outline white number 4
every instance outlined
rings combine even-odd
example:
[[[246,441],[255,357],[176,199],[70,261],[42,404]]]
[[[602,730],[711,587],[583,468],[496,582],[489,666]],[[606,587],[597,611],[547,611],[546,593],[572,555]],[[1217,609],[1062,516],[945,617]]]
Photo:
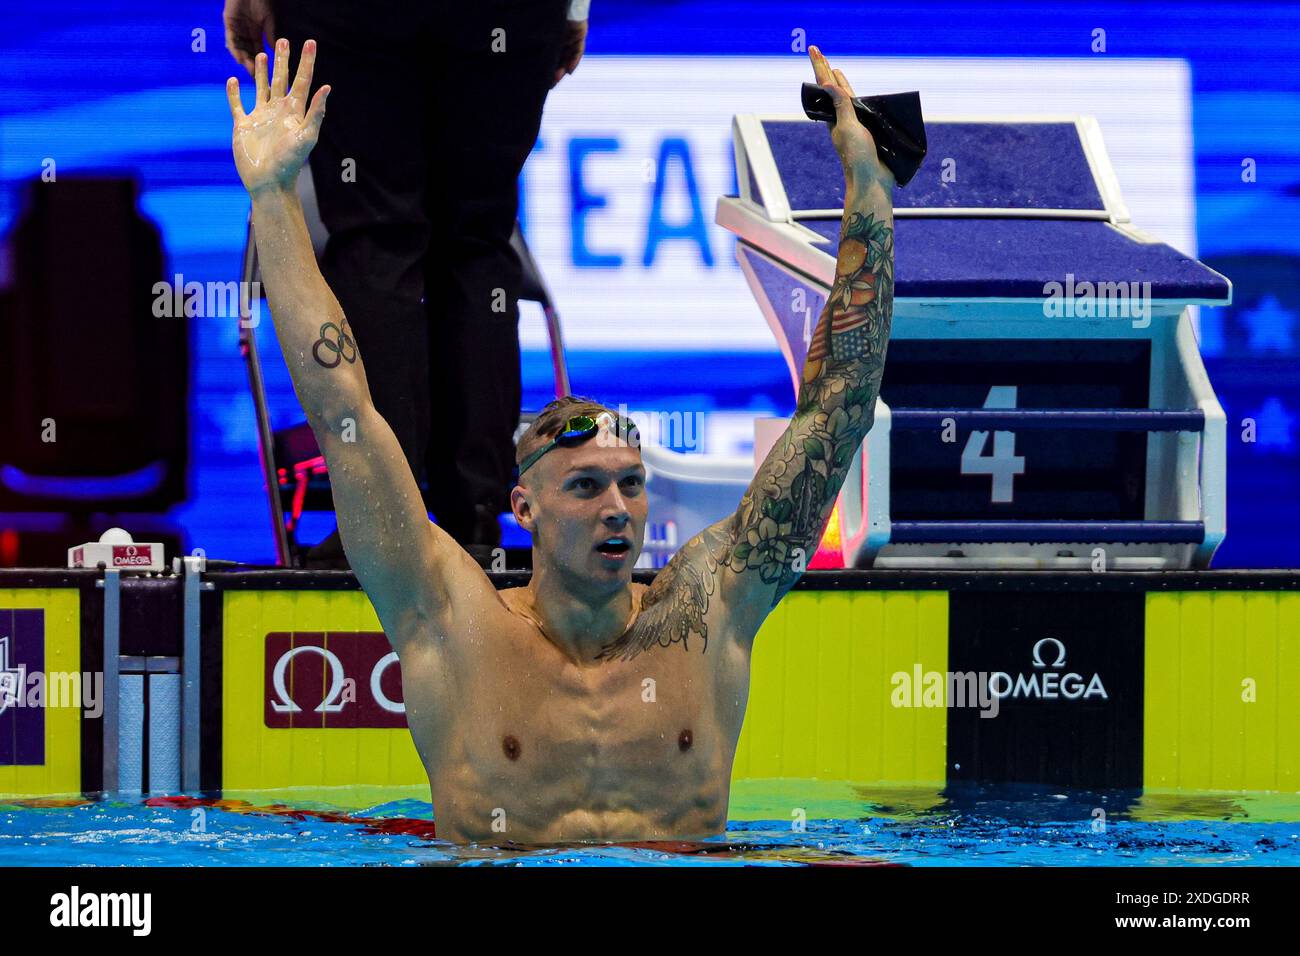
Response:
[[[989,434],[987,431],[972,431],[961,455],[961,475],[990,475],[992,480],[991,502],[1006,503],[1013,501],[1013,478],[1025,473],[1025,459],[1014,453],[1015,433],[1008,431],[993,431],[992,455],[987,456],[983,454]],[[983,408],[1017,408],[1017,386],[994,386],[989,389]]]

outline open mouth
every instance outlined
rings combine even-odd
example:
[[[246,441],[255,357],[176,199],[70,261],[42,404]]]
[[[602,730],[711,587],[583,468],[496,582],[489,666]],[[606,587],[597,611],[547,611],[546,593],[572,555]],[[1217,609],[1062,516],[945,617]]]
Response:
[[[618,538],[611,538],[597,545],[596,550],[605,555],[613,557],[623,555],[630,551],[630,543],[626,539]]]

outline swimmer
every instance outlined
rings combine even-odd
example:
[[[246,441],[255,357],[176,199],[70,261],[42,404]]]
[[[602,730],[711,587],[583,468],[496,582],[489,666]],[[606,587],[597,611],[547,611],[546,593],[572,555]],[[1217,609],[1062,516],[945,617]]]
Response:
[[[329,86],[309,97],[316,44],[306,41],[293,85],[288,82],[289,45],[279,40],[269,81],[266,54],[256,57],[256,108],[245,114],[235,77],[227,83],[236,167],[250,195],[263,283],[291,378],[328,465],[344,550],[400,660],[408,727],[428,775],[438,837],[456,842],[541,843],[700,839],[725,829],[732,766],[747,701],[752,642],[764,619],[796,582],[818,543],[855,454],[871,426],[890,332],[893,290],[893,178],[854,113],[850,83],[813,46],[809,52],[816,80],[832,94],[837,117],[830,134],[843,166],[846,196],[834,285],[813,333],[793,419],[759,469],[736,511],[688,541],[647,587],[630,581],[648,520],[645,472],[631,426],[600,405],[570,396],[549,404],[518,443],[519,482],[510,495],[514,517],[532,536],[533,573],[529,585],[498,591],[476,561],[428,517],[419,489],[393,433],[371,403],[366,370],[347,320],[317,266],[294,183],[324,121]],[[473,420],[444,426],[475,428]]]

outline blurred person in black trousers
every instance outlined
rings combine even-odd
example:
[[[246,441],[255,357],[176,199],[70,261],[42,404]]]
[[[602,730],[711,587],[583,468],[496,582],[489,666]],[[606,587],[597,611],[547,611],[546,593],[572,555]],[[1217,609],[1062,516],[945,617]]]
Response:
[[[366,361],[374,404],[395,432],[414,474],[427,479],[426,504],[442,527],[486,566],[499,542],[498,515],[507,510],[521,397],[517,304],[522,268],[509,243],[517,216],[517,179],[538,135],[543,106],[549,90],[576,67],[584,50],[589,0],[473,0],[464,4],[426,0],[225,0],[226,47],[250,73],[264,39],[288,38],[296,55],[307,38],[318,41],[313,89],[331,84],[330,112],[310,161],[321,217],[330,234],[321,269],[345,312]],[[306,554],[307,567],[347,567],[337,531]]]

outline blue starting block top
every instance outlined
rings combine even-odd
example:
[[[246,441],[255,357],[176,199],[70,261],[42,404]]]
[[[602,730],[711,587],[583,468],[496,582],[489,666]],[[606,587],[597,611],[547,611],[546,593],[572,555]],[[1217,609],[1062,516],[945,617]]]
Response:
[[[914,180],[895,192],[895,209],[977,209],[1074,210],[1106,217],[1108,211],[1100,183],[1085,151],[1076,122],[927,122],[928,153]],[[842,209],[844,202],[844,175],[823,124],[804,121],[763,120],[762,126],[792,211]]]
[[[927,121],[928,153],[913,179],[894,193],[894,292],[898,303],[875,425],[840,497],[841,547],[849,564],[901,567],[1080,567],[1100,555],[1136,568],[1205,567],[1224,535],[1225,414],[1211,390],[1198,350],[1189,305],[1231,302],[1231,283],[1216,271],[1133,227],[1095,121],[1085,117]],[[799,390],[818,313],[833,283],[845,197],[843,171],[824,125],[804,118],[737,116],[734,121],[739,196],[719,198],[716,221],[737,235],[736,256]],[[1111,322],[1110,306],[1141,299],[1160,305],[1145,321]],[[1052,314],[1045,303],[1054,297],[1069,310]]]
[[[1076,295],[1088,282],[1100,296],[1100,287],[1122,283],[1136,295],[1169,302],[1223,304],[1231,301],[1231,282],[1199,261],[1132,228],[1096,122],[1087,118],[927,121],[928,155],[911,183],[895,191],[895,294],[902,299],[1044,299],[1052,283],[1073,283]],[[792,246],[805,243],[834,261],[845,196],[843,171],[824,124],[803,119],[738,116],[735,120],[741,197],[720,202],[720,221],[745,240],[804,272],[814,271]],[[762,224],[790,224],[808,231],[769,232]],[[738,202],[759,215],[746,214],[727,204]]]
[[[1150,282],[1150,298],[1226,303],[1231,288],[1227,278],[1162,242],[1144,242],[1105,221],[1073,219],[955,218],[899,218],[895,220],[895,295],[910,298],[1043,298],[1045,285],[1072,274],[1076,289],[1082,283]],[[837,218],[798,221],[827,240],[829,255],[836,255],[841,220]]]

